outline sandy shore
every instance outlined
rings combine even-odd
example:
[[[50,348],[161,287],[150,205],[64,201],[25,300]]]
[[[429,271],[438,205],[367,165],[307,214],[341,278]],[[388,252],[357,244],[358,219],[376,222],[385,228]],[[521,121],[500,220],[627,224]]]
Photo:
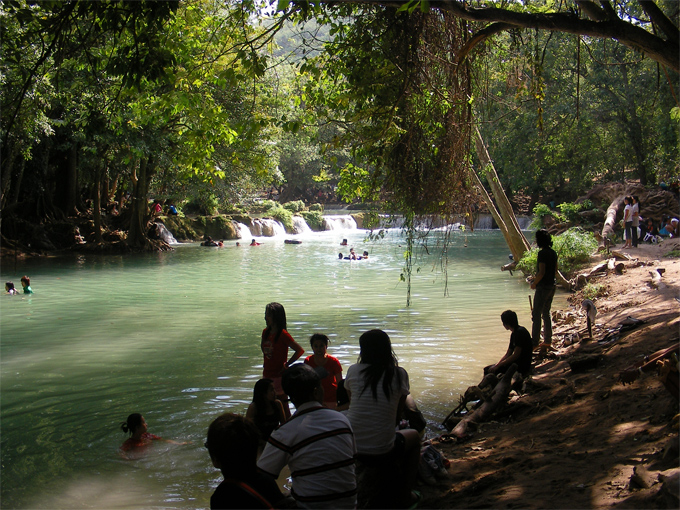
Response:
[[[622,371],[656,351],[678,344],[680,336],[680,259],[665,257],[672,250],[680,250],[680,240],[668,240],[660,245],[641,245],[638,249],[621,250],[637,260],[624,261],[624,274],[611,273],[593,281],[606,287],[606,296],[594,300],[598,310],[592,341],[587,338],[585,317],[580,309],[581,296],[577,293],[570,299],[576,306],[558,313],[553,344],[558,349],[537,359],[534,377],[525,394],[514,396],[498,420],[482,424],[471,439],[460,443],[434,440],[435,444],[451,462],[448,479],[419,487],[424,497],[421,508],[678,508],[679,474],[677,401],[663,385],[655,371],[644,374],[631,384],[623,385],[618,378]],[[646,322],[606,343],[602,340],[628,315]],[[596,361],[594,367],[575,373],[569,363],[586,356]],[[652,288],[650,271],[665,269],[660,288]],[[593,267],[606,258],[593,259]]]

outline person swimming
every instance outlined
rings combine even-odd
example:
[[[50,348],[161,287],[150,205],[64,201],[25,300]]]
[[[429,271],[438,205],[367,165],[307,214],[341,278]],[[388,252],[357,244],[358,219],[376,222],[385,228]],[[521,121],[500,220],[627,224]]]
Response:
[[[143,453],[153,441],[159,440],[174,444],[188,444],[185,442],[181,443],[163,438],[154,434],[149,433],[147,424],[143,416],[139,413],[133,413],[128,416],[126,421],[121,423],[121,428],[125,433],[129,433],[130,437],[123,443],[119,449],[121,456],[127,459],[132,459]]]
[[[7,294],[13,295],[19,293],[17,289],[15,287],[12,281],[7,281],[5,285],[5,289]]]
[[[21,278],[21,282],[23,289],[23,293],[26,294],[32,294],[33,292],[30,285],[30,279],[28,276],[24,276]]]

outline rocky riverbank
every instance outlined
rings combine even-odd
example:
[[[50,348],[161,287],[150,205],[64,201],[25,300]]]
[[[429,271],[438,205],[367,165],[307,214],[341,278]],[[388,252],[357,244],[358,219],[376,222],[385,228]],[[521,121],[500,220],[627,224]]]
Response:
[[[655,352],[678,344],[680,336],[680,240],[668,240],[660,245],[645,245],[626,251],[634,260],[625,261],[623,274],[609,273],[597,279],[604,295],[594,300],[598,310],[592,341],[587,338],[585,316],[580,310],[581,294],[573,294],[573,308],[556,312],[554,351],[538,357],[534,376],[524,394],[511,396],[510,401],[492,422],[481,424],[471,439],[458,443],[444,436],[433,442],[451,462],[449,478],[431,486],[421,486],[424,498],[420,508],[679,508],[678,401],[664,386],[655,370],[643,374],[631,384],[620,383],[621,372]],[[615,334],[616,326],[629,316],[645,322],[632,330]],[[665,270],[658,285],[651,280],[658,268]],[[603,258],[593,261],[593,267],[602,262]],[[573,362],[588,360],[584,365]]]

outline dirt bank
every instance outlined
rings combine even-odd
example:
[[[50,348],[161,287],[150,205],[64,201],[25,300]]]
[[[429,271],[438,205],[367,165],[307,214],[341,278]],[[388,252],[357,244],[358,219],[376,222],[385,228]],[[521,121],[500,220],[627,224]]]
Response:
[[[656,372],[644,374],[632,384],[624,385],[618,380],[620,372],[653,352],[678,344],[680,333],[680,259],[664,257],[673,250],[680,250],[680,240],[669,240],[660,245],[645,245],[625,252],[639,260],[625,262],[625,273],[604,275],[597,283],[605,285],[607,295],[595,300],[598,310],[592,341],[585,339],[585,317],[577,306],[558,314],[554,342],[558,350],[538,359],[533,380],[526,394],[513,397],[499,421],[482,424],[471,439],[461,443],[439,441],[437,446],[451,462],[450,478],[433,486],[420,486],[424,497],[422,508],[678,508],[678,427],[677,423],[678,401],[663,386]],[[643,320],[644,324],[607,343],[603,342],[608,332],[628,316]],[[585,356],[600,361],[592,368],[576,374],[568,362]],[[650,271],[665,268],[662,288],[652,288]],[[576,295],[573,302],[580,303],[581,297]],[[675,474],[673,481],[662,482]]]

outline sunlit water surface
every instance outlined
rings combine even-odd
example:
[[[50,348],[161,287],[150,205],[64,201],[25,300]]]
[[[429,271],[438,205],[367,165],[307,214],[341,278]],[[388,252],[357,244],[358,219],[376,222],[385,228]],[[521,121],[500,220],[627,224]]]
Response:
[[[365,242],[366,231],[351,230],[306,234],[299,245],[283,244],[283,238],[261,238],[262,246],[207,248],[194,244],[177,246],[173,252],[118,256],[85,255],[3,264],[1,279],[18,283],[22,274],[31,275],[34,296],[2,296],[0,303],[2,508],[206,508],[221,475],[212,466],[203,444],[209,422],[222,411],[245,412],[256,380],[261,377],[260,333],[264,326],[265,304],[277,300],[285,306],[290,334],[306,348],[310,334],[322,331],[331,338],[329,353],[341,361],[344,371],[357,360],[359,335],[371,328],[384,328],[390,335],[400,363],[409,373],[412,391],[435,434],[444,416],[457,404],[458,394],[479,381],[482,367],[500,358],[507,348],[508,334],[500,323],[500,313],[507,308],[517,310],[521,324],[530,325],[529,288],[520,276],[498,270],[507,260],[508,249],[498,231],[454,232],[448,251],[448,297],[445,293],[441,247],[431,239],[429,255],[419,250],[413,281],[411,307],[406,307],[406,284],[400,281],[405,244],[396,230],[380,241]],[[141,460],[129,461],[118,458],[117,449],[126,437],[118,426],[131,412],[142,412],[152,433],[183,441],[188,445],[158,444]],[[337,259],[342,237],[359,251],[370,251],[370,260],[351,262]],[[560,295],[555,306],[566,306]]]

